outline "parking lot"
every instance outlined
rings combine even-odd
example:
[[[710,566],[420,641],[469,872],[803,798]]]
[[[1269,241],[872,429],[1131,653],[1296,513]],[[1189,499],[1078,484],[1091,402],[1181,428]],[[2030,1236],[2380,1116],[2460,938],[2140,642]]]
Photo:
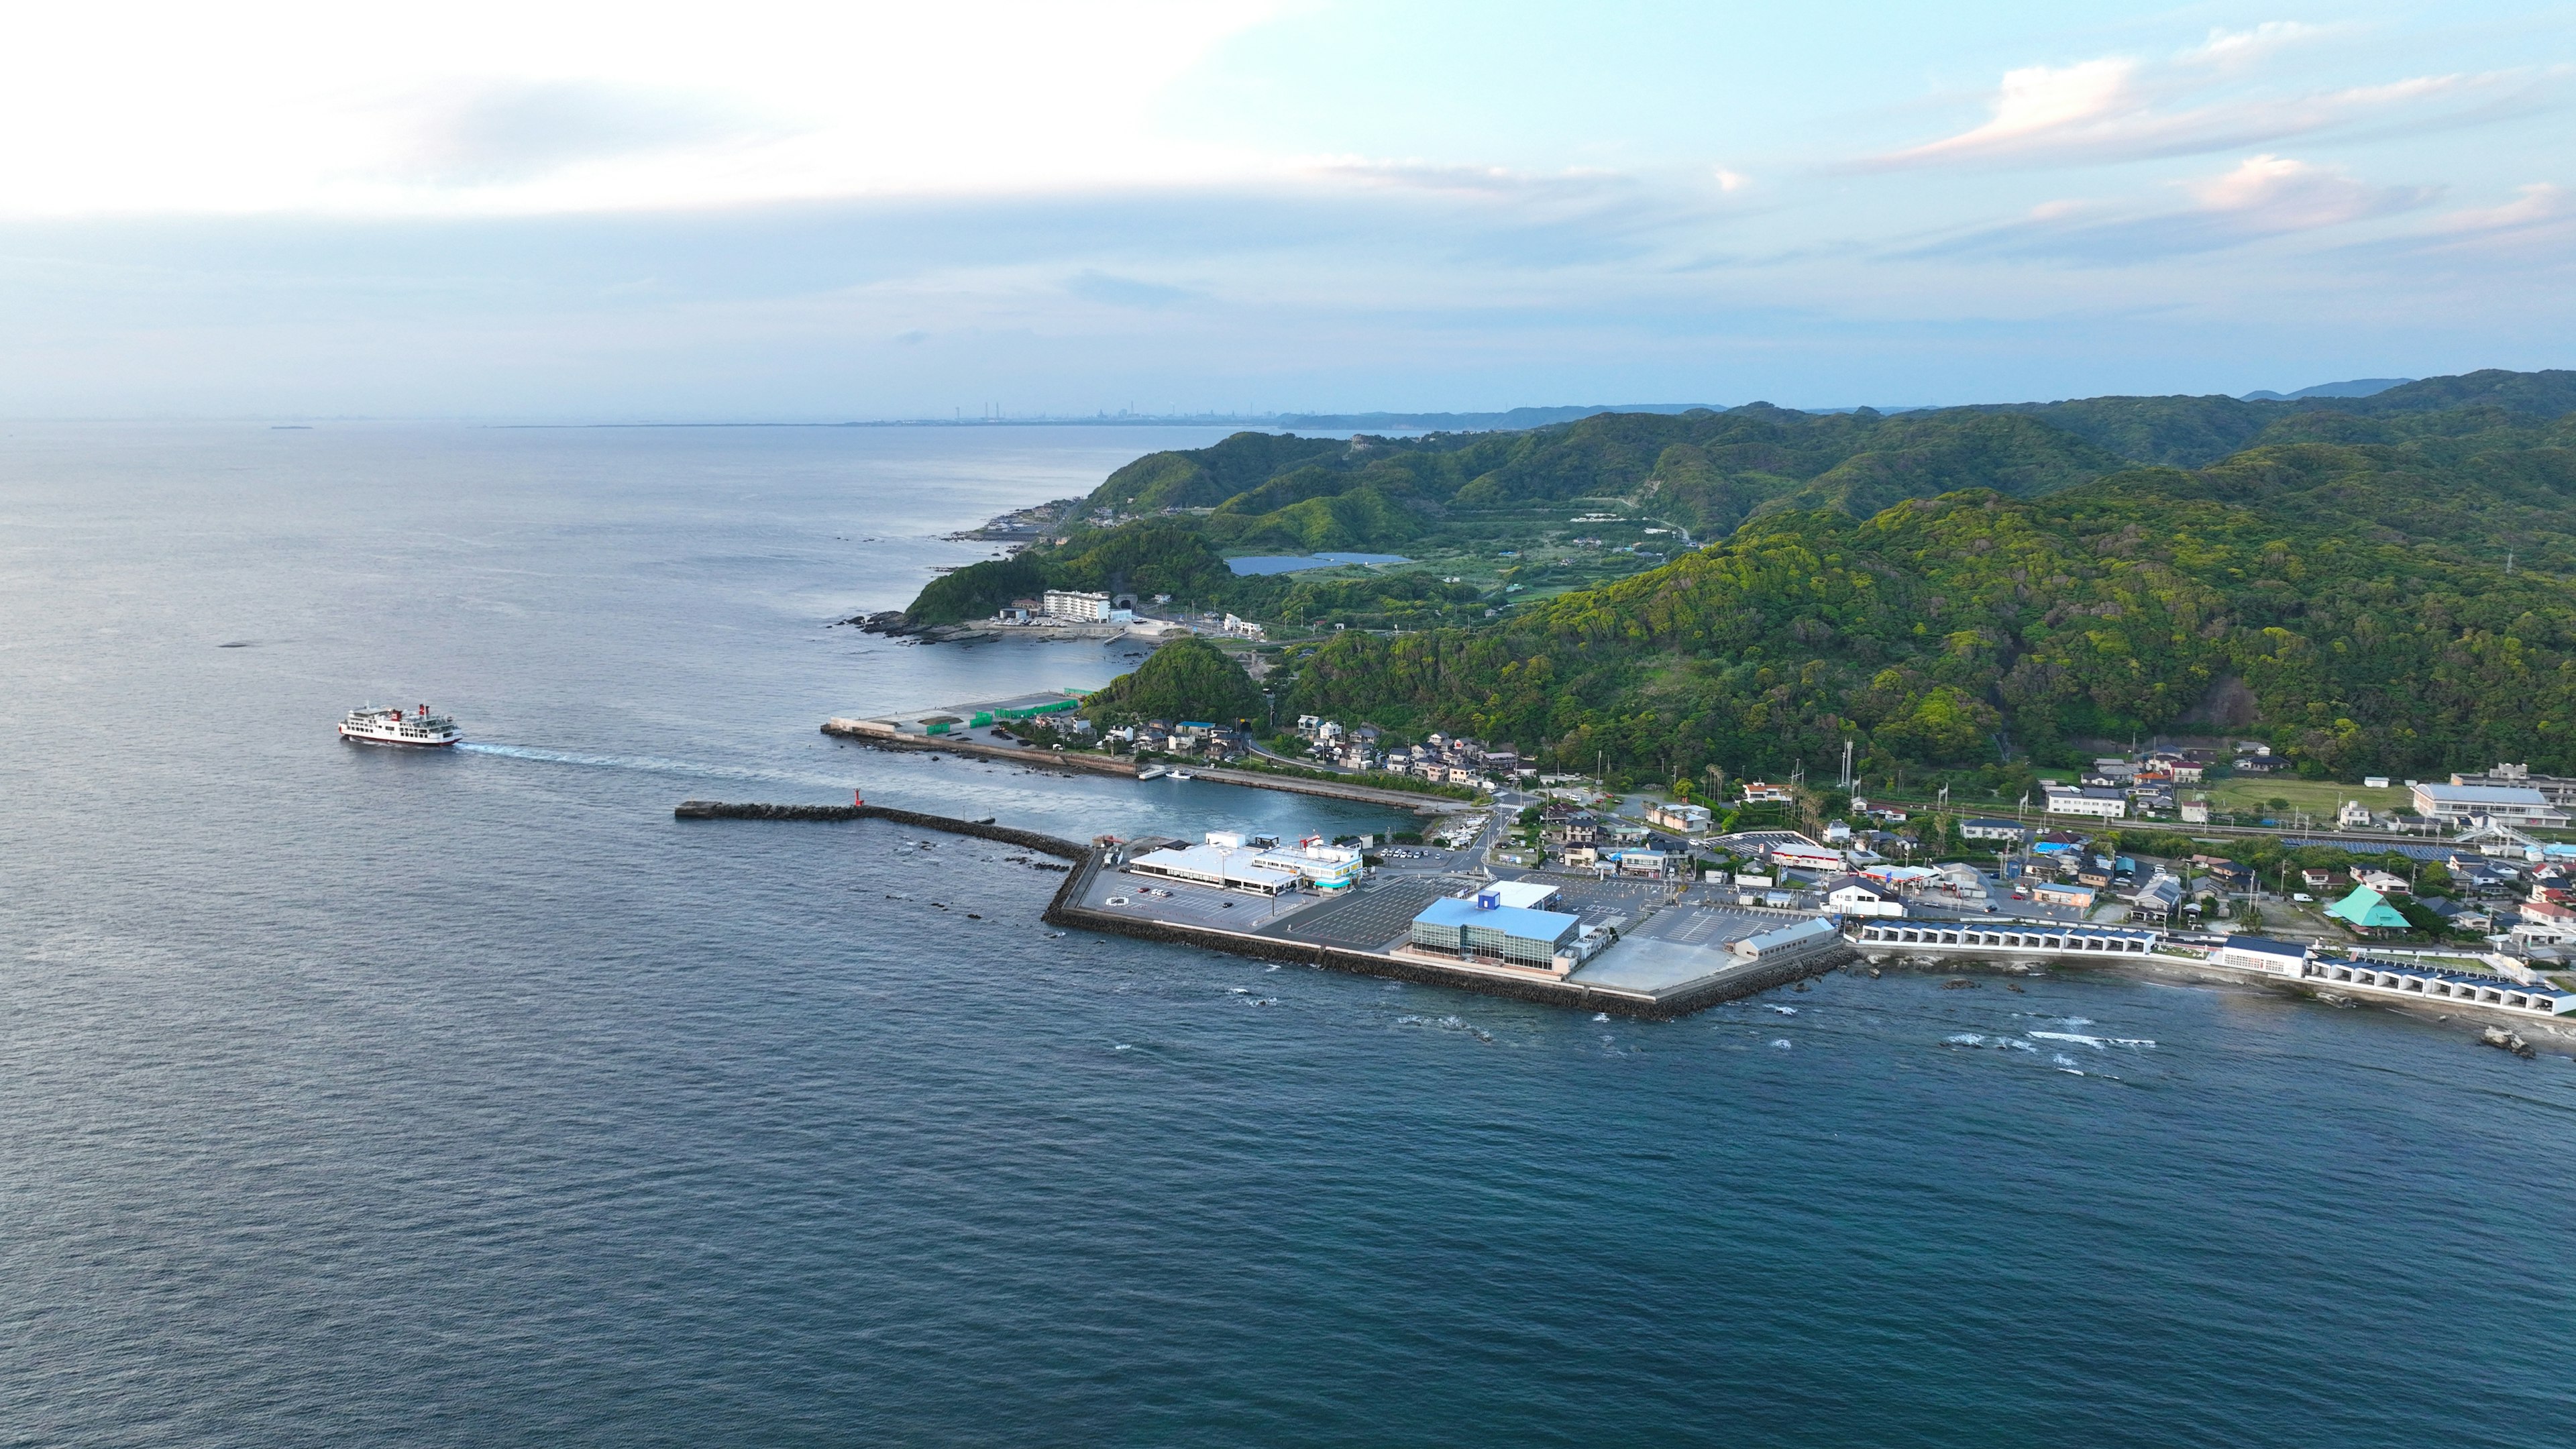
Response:
[[[1636,990],[1665,991],[1743,965],[1727,948],[1732,942],[1792,923],[1784,916],[1697,905],[1669,908],[1622,931],[1622,938],[1572,975],[1575,981]]]
[[[1249,933],[1322,904],[1315,896],[1302,894],[1268,897],[1212,888],[1117,870],[1103,870],[1094,878],[1081,904],[1109,913]]]
[[[1382,875],[1332,900],[1322,902],[1266,928],[1261,934],[1358,950],[1379,951],[1409,935],[1410,921],[1434,900],[1463,891],[1474,883],[1463,877],[1408,875]]]

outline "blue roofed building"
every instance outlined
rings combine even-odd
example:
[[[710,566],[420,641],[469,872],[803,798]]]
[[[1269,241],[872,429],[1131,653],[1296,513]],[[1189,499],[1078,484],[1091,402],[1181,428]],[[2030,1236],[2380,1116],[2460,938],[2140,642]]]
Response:
[[[1414,918],[1409,933],[1409,948],[1483,965],[1499,966],[1564,975],[1579,964],[1581,928],[1576,915],[1501,904],[1500,895],[1488,890],[1469,898],[1445,898],[1433,902]]]

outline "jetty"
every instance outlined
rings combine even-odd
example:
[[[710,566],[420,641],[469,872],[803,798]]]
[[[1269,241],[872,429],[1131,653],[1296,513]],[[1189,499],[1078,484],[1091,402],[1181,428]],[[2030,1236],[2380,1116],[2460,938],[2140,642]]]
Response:
[[[823,722],[822,733],[878,748],[1004,761],[1031,769],[1135,779],[1138,770],[1134,760],[1086,752],[989,743],[951,734],[923,734],[896,729],[887,720],[835,717]],[[1443,815],[1477,807],[1475,801],[1431,796],[1373,786],[1212,766],[1191,766],[1190,773],[1195,779],[1310,796],[1341,799],[1408,810],[1425,815]]]
[[[871,819],[989,840],[1078,862],[1091,853],[1087,847],[1062,838],[1000,825],[990,820],[972,821],[865,803],[843,805],[735,803],[687,799],[674,808],[675,820],[742,820],[840,822]]]

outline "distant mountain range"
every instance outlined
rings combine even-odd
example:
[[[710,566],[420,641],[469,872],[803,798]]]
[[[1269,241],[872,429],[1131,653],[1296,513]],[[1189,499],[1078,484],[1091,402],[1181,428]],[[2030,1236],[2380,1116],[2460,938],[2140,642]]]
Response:
[[[2359,398],[2368,397],[2417,380],[2410,378],[2377,378],[2373,379],[2357,379],[2321,384],[2286,393],[2260,389],[2240,396],[2243,401],[2288,401],[2313,398]]]

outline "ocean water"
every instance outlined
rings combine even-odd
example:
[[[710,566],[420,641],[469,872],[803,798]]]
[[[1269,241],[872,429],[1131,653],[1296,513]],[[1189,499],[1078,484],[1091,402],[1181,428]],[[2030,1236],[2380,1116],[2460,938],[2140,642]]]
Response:
[[[1101,682],[1127,662],[1096,645],[903,646],[830,623],[905,600],[932,566],[981,556],[940,536],[1010,506],[1079,491],[1137,452],[1212,438],[1176,430],[598,430],[13,424],[0,445],[0,1443],[13,1445],[1260,1444],[2560,1445],[2576,1436],[2562,1349],[2576,1309],[2563,1221],[2576,1194],[2576,1061],[2482,1050],[2462,1023],[2080,974],[1946,992],[1934,976],[1848,977],[1652,1026],[1042,928],[1034,917],[1057,880],[984,845],[884,827],[672,821],[677,799],[885,800],[1066,832],[1386,826],[1384,813],[1196,782],[1073,781],[842,746],[816,731],[825,715]],[[477,748],[429,757],[339,745],[331,722],[367,700],[456,711]]]

